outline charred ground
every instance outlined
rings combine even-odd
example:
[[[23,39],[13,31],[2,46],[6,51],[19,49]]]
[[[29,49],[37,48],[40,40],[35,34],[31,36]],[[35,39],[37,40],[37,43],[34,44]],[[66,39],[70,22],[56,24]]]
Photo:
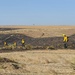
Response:
[[[58,48],[62,49],[63,47],[63,43],[64,45],[63,41],[63,37],[54,37],[40,38],[34,38],[21,34],[0,34],[0,46],[3,46],[3,42],[5,41],[9,44],[13,44],[13,42],[17,42],[18,47],[20,44],[21,46],[21,40],[22,38],[25,39],[25,44],[29,44],[33,46],[52,46],[56,49],[60,49]],[[75,34],[70,36],[69,35],[69,40],[67,44],[68,46],[68,48],[73,49],[75,49]]]

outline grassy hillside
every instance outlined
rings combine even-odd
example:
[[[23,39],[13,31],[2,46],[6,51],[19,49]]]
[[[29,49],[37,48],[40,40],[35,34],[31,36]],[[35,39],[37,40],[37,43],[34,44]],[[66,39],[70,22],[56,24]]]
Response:
[[[0,75],[75,75],[75,49],[74,51],[75,47],[75,26],[4,26],[6,27],[1,26],[0,29]],[[69,38],[69,40],[67,44],[68,45],[68,49],[62,49],[64,48],[63,45],[64,44],[63,41],[63,37],[62,35],[63,33],[67,35]],[[23,38],[25,39],[25,43],[26,45],[24,49],[21,45],[21,39]],[[3,42],[5,41],[9,44],[8,45],[6,48],[3,46]],[[14,41],[17,42],[17,47],[15,48],[13,47],[13,43]],[[25,49],[28,48],[29,48],[29,50]],[[52,49],[54,50],[51,50]]]
[[[71,49],[75,49],[75,27],[73,26],[24,26],[20,27],[18,26],[14,27],[10,26],[8,27],[0,28],[0,46],[3,46],[3,42],[5,41],[9,44],[13,44],[14,41],[17,42],[18,47],[20,45],[21,47],[21,40],[22,38],[25,39],[25,44],[28,45],[29,44],[33,46],[43,46],[41,47],[48,46],[52,46],[56,49],[57,49],[61,48],[59,49],[65,48],[63,46],[64,42],[63,44],[63,38],[62,34],[64,33],[65,34],[69,37],[69,40],[67,44],[68,44],[68,48]]]

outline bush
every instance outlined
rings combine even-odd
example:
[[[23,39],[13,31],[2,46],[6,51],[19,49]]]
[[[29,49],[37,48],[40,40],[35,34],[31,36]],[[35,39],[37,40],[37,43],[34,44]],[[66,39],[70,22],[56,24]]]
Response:
[[[52,50],[56,48],[52,45],[50,46],[43,46],[43,49],[51,49]]]
[[[11,46],[6,46],[1,49],[5,50],[9,50],[12,49]]]
[[[51,47],[50,45],[48,49],[54,50],[55,48],[53,45]]]
[[[43,46],[43,49],[49,49],[49,46]]]
[[[33,46],[29,44],[27,45],[25,45],[25,49],[30,50],[34,47]]]
[[[4,46],[3,49],[5,50],[9,50],[17,48],[12,44],[7,45],[9,46]]]
[[[41,46],[35,46],[34,49],[43,49],[43,47]]]

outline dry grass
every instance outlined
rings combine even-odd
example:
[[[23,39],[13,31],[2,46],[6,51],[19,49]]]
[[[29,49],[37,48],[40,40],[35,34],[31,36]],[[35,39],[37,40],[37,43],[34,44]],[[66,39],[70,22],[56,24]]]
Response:
[[[30,75],[36,74],[36,75],[40,74],[39,75],[43,74],[41,75],[48,75],[46,74],[51,75],[49,74],[54,75],[58,75],[62,74],[61,75],[65,74],[66,75],[66,74],[69,75],[67,74],[72,75],[70,74],[74,73],[75,67],[74,67],[75,65],[74,64],[75,60],[74,62],[75,56],[75,51],[73,50],[51,50],[53,51],[45,50],[40,50],[38,51],[37,50],[33,51],[19,52],[6,53],[2,53],[1,52],[0,57],[2,57],[1,59],[6,57],[8,59],[13,59],[9,62],[1,63],[0,66],[1,66],[0,71],[0,73],[8,73],[8,75],[13,74],[17,73],[17,75],[20,74],[26,74],[26,73]],[[19,63],[15,63],[11,62],[12,60],[16,61],[17,62]],[[10,71],[10,74],[9,73]]]
[[[0,31],[0,33],[6,34],[7,32],[7,34],[12,33],[19,33],[24,34],[28,36],[36,38],[39,37],[41,38],[46,37],[51,37],[58,36],[62,36],[63,33],[67,34],[68,36],[74,34],[75,34],[74,31],[75,33],[75,26],[7,26],[5,27],[1,27],[4,28],[18,28],[20,29],[12,30],[4,31]],[[43,34],[45,35],[42,35]]]

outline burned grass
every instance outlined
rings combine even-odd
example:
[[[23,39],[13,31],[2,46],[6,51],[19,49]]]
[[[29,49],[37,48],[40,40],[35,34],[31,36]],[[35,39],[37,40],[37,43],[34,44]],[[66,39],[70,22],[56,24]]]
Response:
[[[64,47],[63,37],[55,37],[41,38],[34,38],[21,34],[0,34],[1,38],[0,36],[0,46],[2,47],[3,46],[3,42],[6,41],[8,44],[9,45],[13,44],[15,40],[16,43],[17,41],[17,49],[18,47],[19,46],[23,45],[21,43],[21,39],[25,38],[23,39],[25,39],[25,44],[27,49],[63,49]],[[69,36],[69,41],[67,43],[67,48],[70,49],[75,49],[75,35],[71,35],[73,36]]]
[[[21,29],[19,28],[0,28],[0,31],[4,31],[13,30]]]

